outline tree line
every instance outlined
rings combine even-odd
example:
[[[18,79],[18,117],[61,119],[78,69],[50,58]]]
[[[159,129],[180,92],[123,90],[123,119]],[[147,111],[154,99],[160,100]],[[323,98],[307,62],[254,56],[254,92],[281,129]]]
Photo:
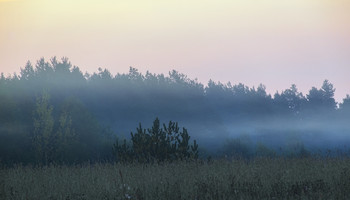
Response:
[[[333,119],[346,120],[350,118],[350,95],[346,96],[342,102],[337,103],[334,98],[335,87],[326,79],[319,88],[314,87],[305,95],[298,91],[296,85],[272,95],[267,93],[264,84],[251,88],[241,83],[236,84],[216,82],[211,80],[205,85],[174,70],[167,75],[147,72],[143,74],[131,66],[128,73],[112,75],[107,69],[99,68],[97,72],[91,74],[82,72],[77,66],[73,66],[67,58],[58,59],[54,57],[48,61],[42,58],[33,65],[30,61],[21,69],[20,73],[6,76],[1,72],[0,79],[0,156],[1,162],[17,162],[30,163],[38,159],[49,163],[52,159],[59,162],[81,162],[99,160],[111,160],[116,155],[112,150],[116,135],[121,138],[136,140],[128,134],[138,122],[150,124],[157,117],[165,121],[173,120],[187,123],[202,124],[208,127],[213,127],[221,123],[223,119],[231,119],[236,121],[261,119],[265,117],[278,118],[286,118],[296,120],[317,119]],[[39,132],[44,134],[37,138]],[[197,137],[202,133],[195,133]]]

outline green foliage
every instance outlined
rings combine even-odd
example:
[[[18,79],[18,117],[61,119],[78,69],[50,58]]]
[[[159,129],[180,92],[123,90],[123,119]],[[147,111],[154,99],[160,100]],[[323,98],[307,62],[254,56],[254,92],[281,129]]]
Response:
[[[113,145],[113,151],[116,155],[117,159],[117,161],[125,163],[126,162],[130,161],[133,157],[133,152],[131,148],[130,149],[130,144],[128,144],[126,139],[125,138],[121,144],[120,145],[118,138],[115,143]]]
[[[308,101],[309,105],[309,109],[312,109],[320,111],[320,110],[324,111],[328,111],[328,112],[336,110],[337,104],[334,98],[334,95],[335,89],[331,83],[327,80],[326,79],[323,83],[322,87],[319,89],[312,87],[312,88],[307,96]]]
[[[118,139],[114,145],[114,151],[117,157],[118,161],[126,162],[127,161],[137,161],[142,163],[147,162],[145,163],[156,161],[161,162],[166,161],[170,161],[187,159],[191,158],[196,159],[198,158],[198,145],[194,139],[193,145],[189,145],[190,137],[186,129],[183,127],[181,132],[177,122],[170,121],[167,127],[164,123],[162,128],[161,128],[159,119],[157,117],[153,123],[152,128],[147,129],[143,129],[140,122],[138,129],[136,129],[136,133],[131,133],[131,146],[127,144],[127,142],[125,139],[120,145]]]
[[[262,84],[257,88],[250,88],[241,83],[236,85],[211,81],[206,86],[174,70],[167,75],[147,73],[143,74],[134,68],[130,68],[129,73],[112,75],[107,69],[99,69],[97,73],[83,75],[79,68],[71,64],[67,58],[58,59],[54,57],[48,61],[43,58],[32,64],[28,62],[21,70],[19,75],[14,74],[6,76],[0,72],[0,158],[5,164],[20,163],[25,164],[39,162],[45,163],[50,162],[80,163],[88,161],[111,160],[113,156],[111,149],[115,137],[105,136],[103,126],[110,126],[119,132],[126,132],[135,121],[151,119],[155,115],[161,118],[176,118],[186,121],[193,129],[197,128],[198,136],[204,139],[208,133],[223,135],[231,131],[227,129],[227,123],[238,124],[237,128],[255,127],[255,120],[276,119],[287,120],[291,126],[296,125],[302,127],[321,118],[329,129],[319,128],[331,135],[336,132],[349,132],[348,120],[350,115],[350,96],[344,99],[338,110],[334,97],[335,87],[326,79],[320,89],[313,88],[306,97],[299,91],[295,85],[272,98]],[[159,130],[137,130],[134,135],[135,149],[133,147],[133,141],[127,142],[119,141],[120,152],[128,152],[120,154],[133,159],[146,161],[155,159],[166,160],[187,158],[190,152],[198,152],[197,143],[190,146],[187,130],[178,129],[178,139],[163,134],[170,126],[157,125]],[[227,142],[226,155],[248,157],[255,155],[254,146],[257,150],[256,154],[268,155],[272,152],[262,146],[255,146],[246,142],[241,138]],[[289,148],[287,144],[286,155],[307,155],[306,148],[299,145]],[[44,88],[51,93],[40,96]],[[283,135],[288,131],[284,130],[279,134]],[[175,132],[176,128],[171,128],[170,132]],[[296,153],[290,150],[299,149]],[[130,149],[122,148],[127,145]],[[194,153],[193,157],[199,156]]]
[[[340,104],[340,108],[343,112],[347,112],[350,111],[350,95],[346,95],[346,98],[343,99],[343,103]]]
[[[37,158],[41,162],[46,164],[52,160],[52,155],[54,152],[52,143],[54,140],[53,127],[54,129],[54,120],[52,116],[53,107],[49,103],[50,95],[46,92],[44,92],[41,97],[37,97],[36,108],[34,115],[34,132],[32,136],[34,146]]]
[[[76,135],[73,129],[72,128],[72,119],[70,115],[69,115],[67,111],[63,111],[58,121],[59,124],[58,129],[56,133],[56,139],[55,143],[56,147],[55,148],[56,160],[60,162],[62,162],[65,160],[65,156],[71,152],[67,151],[69,150],[74,140]]]
[[[58,120],[55,120],[53,116],[53,106],[49,104],[50,96],[48,92],[44,91],[41,97],[37,97],[36,107],[33,120],[34,122],[34,130],[32,136],[33,145],[37,161],[38,162],[44,164],[48,164],[52,162],[63,162],[66,160],[65,156],[69,154],[69,150],[73,144],[75,137],[75,132],[72,127],[72,118],[67,110],[62,109]]]

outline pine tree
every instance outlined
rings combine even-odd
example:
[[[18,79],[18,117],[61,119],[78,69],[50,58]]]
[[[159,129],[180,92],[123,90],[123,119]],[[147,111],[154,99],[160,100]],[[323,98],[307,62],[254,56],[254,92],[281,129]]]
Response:
[[[190,137],[186,129],[184,127],[181,132],[177,123],[170,121],[168,125],[163,124],[163,128],[161,128],[159,119],[155,118],[152,128],[147,129],[143,129],[140,123],[138,127],[136,133],[131,133],[131,146],[127,145],[126,139],[124,143],[120,144],[118,139],[114,145],[114,151],[117,156],[118,161],[126,162],[127,161],[133,161],[142,162],[140,163],[157,161],[158,162],[180,160],[187,159],[191,158],[196,159],[198,158],[198,145],[194,139],[193,145],[189,146]]]

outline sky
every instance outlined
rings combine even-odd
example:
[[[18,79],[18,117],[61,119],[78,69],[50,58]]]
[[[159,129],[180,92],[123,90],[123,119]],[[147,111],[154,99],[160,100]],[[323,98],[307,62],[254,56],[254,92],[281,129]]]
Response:
[[[49,59],[54,56],[67,58],[84,72],[96,72],[99,67],[110,69],[112,74],[128,72],[130,66],[137,68],[142,72],[167,73],[174,69],[206,84],[209,79],[222,82],[243,83],[251,87],[263,83],[270,94],[288,88],[294,83],[305,95],[312,86],[320,87],[326,78],[336,87],[336,100],[341,101],[350,91],[350,0],[143,0],[0,0],[0,72],[7,74],[18,73],[28,60],[34,63],[42,57]]]

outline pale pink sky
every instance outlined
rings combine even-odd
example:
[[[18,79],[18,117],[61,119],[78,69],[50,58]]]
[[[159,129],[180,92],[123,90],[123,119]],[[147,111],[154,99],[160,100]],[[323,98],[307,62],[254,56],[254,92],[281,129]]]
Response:
[[[53,56],[61,57],[66,56],[83,71],[94,72],[100,67],[109,69],[112,73],[127,72],[129,66],[137,67],[142,73],[148,70],[155,73],[166,73],[171,70],[175,69],[206,84],[209,79],[224,82],[230,81],[234,84],[241,82],[249,86],[256,86],[260,83],[266,84],[269,93],[288,88],[293,82],[304,94],[313,86],[320,87],[324,79],[329,79],[336,87],[336,98],[339,102],[346,94],[350,94],[350,1],[345,0],[190,0],[50,0],[0,0],[0,72],[7,74],[20,71],[28,59],[35,63],[41,57],[49,58]]]

